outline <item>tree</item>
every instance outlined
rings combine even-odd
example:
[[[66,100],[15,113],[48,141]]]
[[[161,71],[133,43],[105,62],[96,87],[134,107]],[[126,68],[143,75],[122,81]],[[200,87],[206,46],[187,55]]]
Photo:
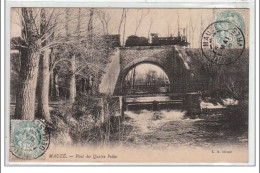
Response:
[[[37,111],[36,118],[43,119],[50,123],[51,121],[51,119],[49,111],[49,83],[50,79],[49,64],[49,60],[50,52],[51,54],[50,48],[45,48],[39,58],[40,58],[39,62],[38,85],[38,89],[37,93],[38,99],[38,107]],[[47,23],[46,18],[46,12],[44,8],[41,8],[40,11],[41,22],[40,25],[40,31],[42,35],[43,35],[44,31],[45,31]],[[44,37],[43,38],[42,47],[43,47],[46,45],[47,41]]]
[[[150,85],[154,85],[156,81],[156,80],[158,77],[158,75],[156,71],[154,70],[149,69],[149,70],[146,74],[146,79],[145,77],[146,84]]]
[[[177,35],[179,38],[180,34],[180,27],[179,20],[180,16],[178,10],[177,12],[177,33],[178,31]]]
[[[38,97],[39,95],[38,102],[40,103],[38,109],[39,117],[43,117],[49,120],[48,106],[49,74],[49,49],[66,43],[64,37],[54,36],[54,27],[57,32],[60,29],[64,28],[64,24],[60,17],[63,13],[63,9],[59,9],[29,8],[20,8],[16,9],[18,14],[20,18],[20,24],[22,32],[21,37],[17,38],[12,38],[11,43],[12,49],[19,49],[21,56],[21,66],[19,74],[19,87],[17,91],[16,98],[15,119],[29,119],[31,120],[35,118],[35,108],[36,88],[38,75],[39,63],[40,61],[39,82],[40,87]]]
[[[148,32],[148,39],[150,36],[151,29],[155,19],[156,15],[151,15],[150,20]]]
[[[121,28],[121,26],[125,18],[125,12],[126,10],[127,9],[123,8],[121,17],[118,29],[118,34],[120,34]]]
[[[75,76],[76,66],[76,51],[74,50],[74,46],[70,45],[67,46],[67,47],[69,51],[68,55],[70,60],[71,70],[70,68],[69,79],[69,99],[70,103],[74,103],[75,102],[76,92],[76,80]],[[70,31],[68,26],[70,9],[68,8],[66,8],[66,22],[65,26],[66,36],[67,39],[71,37]],[[80,19],[80,10],[79,8],[78,19],[79,21]],[[79,27],[80,29],[79,23],[80,23],[78,20],[78,35],[79,33]]]
[[[40,55],[39,50],[41,46],[39,38],[38,29],[37,25],[34,19],[33,12],[32,8],[22,8],[20,16],[21,18],[22,34],[22,38],[18,43],[16,40],[12,40],[13,46],[19,48],[21,55],[21,66],[19,74],[19,87],[17,91],[16,105],[15,110],[15,119],[20,119],[33,120],[35,111],[35,95],[37,79],[38,70],[39,56]]]
[[[89,16],[88,27],[87,31],[88,29],[88,34],[91,38],[93,34],[93,20],[94,10],[92,7],[90,10]]]
[[[106,10],[97,10],[97,14],[99,18],[103,28],[104,35],[108,35],[109,33],[109,25],[111,18],[111,17],[110,13]]]
[[[137,10],[136,23],[135,31],[134,35],[136,35],[141,23],[145,17],[148,13],[144,13],[144,10],[140,10],[141,12],[141,14],[139,18],[138,19],[138,15],[139,9]]]
[[[191,47],[194,48],[194,34],[196,27],[196,23],[194,24],[191,19],[190,17],[190,22],[191,32],[191,36],[190,34],[191,38]]]
[[[123,47],[124,46],[125,36],[126,24],[127,14],[129,10],[124,8],[122,11],[122,12],[119,24],[118,31],[119,36],[121,32],[121,28],[123,24],[122,42]]]
[[[43,119],[44,119],[48,122],[51,122],[51,119],[49,111],[49,83],[50,79],[49,64],[50,49],[46,49],[44,52],[44,54],[40,56],[39,67],[38,86],[38,90],[37,94],[38,98],[38,108],[36,116],[36,118]]]
[[[170,37],[172,29],[171,25],[167,22],[167,37]]]
[[[104,30],[99,30],[98,26],[93,27],[92,22],[94,23],[94,9],[86,10],[84,14],[81,9],[75,10],[73,8],[72,13],[77,11],[78,15],[70,15],[68,10],[61,8],[20,8],[16,9],[20,17],[20,24],[22,31],[21,37],[12,39],[11,42],[12,49],[19,50],[21,55],[21,67],[19,73],[19,85],[16,98],[15,118],[20,119],[35,119],[35,113],[36,87],[38,82],[37,96],[38,102],[37,113],[36,118],[43,118],[49,121],[50,117],[48,103],[49,105],[49,84],[53,71],[55,71],[55,81],[57,78],[57,74],[63,70],[69,78],[69,83],[70,100],[73,104],[76,94],[76,76],[88,74],[89,75],[95,76],[95,85],[97,85],[101,75],[104,71],[106,65],[109,61],[108,56],[110,44],[106,42],[106,38],[99,34],[101,33],[108,33],[108,26],[109,20],[106,20]],[[81,25],[84,21],[88,22],[88,28],[81,29]],[[90,20],[81,20],[84,16],[86,13]],[[87,39],[90,35],[93,37],[92,42]],[[111,17],[102,16],[108,19]],[[59,66],[61,70],[56,70]]]
[[[125,37],[126,24],[127,18],[127,14],[129,10],[127,9],[126,8],[124,15],[124,22],[123,35],[123,40],[122,38],[123,42],[122,40],[122,45],[124,45]]]
[[[205,28],[204,27],[204,19],[202,17],[202,13],[201,15],[200,28],[200,37],[201,37],[203,32]],[[198,43],[198,45],[201,45],[201,41],[199,38]],[[202,54],[201,56],[203,56]]]

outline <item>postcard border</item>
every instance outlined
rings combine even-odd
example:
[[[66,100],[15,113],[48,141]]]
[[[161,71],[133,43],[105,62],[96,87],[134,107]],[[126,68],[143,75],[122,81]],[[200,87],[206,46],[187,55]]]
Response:
[[[221,1],[200,0],[199,2],[205,2],[202,4],[197,2],[185,1],[190,4],[179,3],[182,1],[176,2],[162,2],[158,3],[154,2],[124,2],[102,1],[95,2],[87,1],[89,2],[75,1],[74,2],[62,1],[65,3],[57,2],[47,2],[43,3],[39,1],[11,1],[6,0],[5,5],[5,58],[4,62],[5,66],[5,96],[5,104],[4,102],[5,115],[4,119],[5,125],[5,165],[8,166],[61,166],[112,166],[127,165],[146,166],[150,165],[165,166],[254,166],[256,161],[256,157],[255,153],[256,149],[256,101],[256,63],[256,56],[255,19],[256,11],[255,2],[250,0],[246,1],[240,0],[235,0],[220,4]],[[38,7],[38,6],[45,7],[79,7],[77,6],[86,7],[93,7],[116,8],[126,7],[129,8],[190,8],[215,8],[213,7],[222,8],[250,8],[250,23],[249,60],[249,102],[252,102],[249,105],[249,126],[249,146],[249,162],[247,163],[169,163],[115,163],[104,163],[84,162],[86,163],[69,162],[59,163],[61,162],[43,163],[13,163],[9,162],[9,145],[10,123],[10,97],[10,62],[10,33],[7,31],[10,31],[10,7],[23,7],[25,6]]]

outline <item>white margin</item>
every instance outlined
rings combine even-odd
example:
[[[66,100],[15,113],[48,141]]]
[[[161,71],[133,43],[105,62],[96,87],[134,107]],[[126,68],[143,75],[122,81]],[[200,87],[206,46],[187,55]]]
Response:
[[[255,125],[257,122],[259,130],[259,118],[255,111],[255,99],[257,92],[255,92],[259,87],[259,79],[258,82],[258,88],[255,88],[256,80],[257,80],[255,75],[256,71],[256,63],[259,65],[259,59],[255,59],[255,36],[255,16],[254,1],[252,0],[247,1],[243,0],[235,0],[231,2],[221,3],[221,4],[217,2],[224,2],[224,0],[219,1],[215,0],[214,1],[200,0],[193,1],[192,3],[187,0],[183,0],[178,2],[187,2],[187,4],[181,3],[165,2],[155,3],[159,1],[143,1],[139,3],[131,1],[132,2],[127,2],[119,3],[121,2],[100,3],[102,1],[88,2],[81,0],[71,2],[63,0],[58,2],[58,0],[54,1],[49,0],[41,1],[22,1],[13,0],[6,2],[5,21],[5,42],[1,39],[2,45],[5,45],[5,55],[1,51],[2,61],[4,59],[1,64],[1,81],[4,77],[5,85],[1,85],[1,92],[5,94],[5,98],[1,97],[1,103],[4,103],[4,113],[1,109],[1,118],[5,117],[5,122],[1,121],[1,126],[2,128],[4,123],[5,132],[4,136],[5,142],[5,154],[4,160],[6,164],[11,165],[11,164],[5,161],[8,157],[9,145],[9,123],[10,125],[9,116],[9,109],[10,83],[9,85],[10,77],[10,49],[9,51],[10,43],[10,7],[19,7],[23,6],[40,7],[87,7],[114,7],[118,8],[122,7],[145,8],[143,7],[152,8],[199,8],[250,8],[250,47],[250,66],[249,70],[250,76],[250,87],[249,95],[251,103],[253,102],[254,104],[249,104],[249,123],[251,124],[249,128],[249,164],[238,164],[220,163],[212,164],[208,163],[204,163],[172,164],[161,164],[164,165],[182,165],[186,166],[193,165],[202,165],[200,166],[213,165],[227,166],[229,165],[238,166],[255,165],[255,153],[256,151],[255,146],[257,142],[255,140]],[[84,165],[82,166],[91,165],[151,165],[149,164],[142,164],[116,163],[112,164],[96,163],[80,163],[71,162],[67,163],[41,163],[43,164],[35,163],[28,163],[24,165],[36,166],[37,165],[47,166],[58,165]],[[22,166],[21,163],[17,163],[16,165]],[[235,4],[231,3],[235,1]],[[154,163],[150,164],[154,166]],[[259,71],[259,66],[258,67],[258,73]],[[3,11],[1,9],[1,14]],[[257,57],[259,58],[259,53]],[[3,16],[0,17],[3,19]],[[3,33],[0,34],[3,36]]]

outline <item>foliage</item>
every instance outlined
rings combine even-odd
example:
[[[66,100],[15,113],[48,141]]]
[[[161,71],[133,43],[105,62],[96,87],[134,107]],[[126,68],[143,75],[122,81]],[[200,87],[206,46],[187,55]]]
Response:
[[[227,126],[224,126],[230,130],[242,130],[247,128],[248,126],[248,101],[242,101],[237,105],[232,105],[228,106],[226,110],[225,111],[226,118],[225,125]]]
[[[89,95],[82,95],[77,97],[74,104],[67,104],[59,105],[55,110],[51,112],[52,116],[53,124],[52,134],[55,142],[63,142],[62,138],[68,134],[70,137],[73,144],[103,144],[109,141],[109,139],[115,127],[115,125],[111,119],[112,116],[117,114],[118,110],[116,100],[111,98],[103,97],[104,101],[102,102],[94,97]],[[104,116],[104,120],[102,120],[102,116]]]
[[[65,145],[67,144],[71,144],[71,140],[69,136],[68,137],[69,127],[67,120],[66,121],[65,116],[63,113],[62,109],[58,108],[59,109],[51,110],[50,112],[52,123],[52,124],[50,127],[50,132],[52,140],[55,144],[61,144]]]
[[[89,115],[96,119],[97,118],[98,118],[101,112],[102,106],[100,103],[99,99],[93,96],[89,95],[81,95],[77,97],[75,102],[72,106],[71,113],[72,111],[72,117],[73,117],[78,120],[79,120],[80,117]]]
[[[246,100],[248,93],[248,87],[249,83],[248,82],[249,66],[248,49],[246,49],[239,59],[238,59],[231,64],[227,65],[219,65],[215,63],[210,62],[207,58],[202,55],[201,50],[197,49],[186,49],[186,54],[190,57],[191,69],[194,75],[194,79],[198,82],[206,83],[209,91],[223,90],[228,93],[232,95],[232,97],[238,100]],[[237,50],[230,50],[229,53],[232,54]]]

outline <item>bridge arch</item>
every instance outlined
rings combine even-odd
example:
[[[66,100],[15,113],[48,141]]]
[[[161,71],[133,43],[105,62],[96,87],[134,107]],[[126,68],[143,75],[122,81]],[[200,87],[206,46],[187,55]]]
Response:
[[[144,64],[148,64],[153,65],[158,67],[165,73],[168,78],[170,83],[173,83],[173,81],[171,81],[170,75],[171,77],[170,71],[166,69],[167,68],[162,65],[156,62],[152,61],[141,61],[135,64],[132,64],[128,66],[122,71],[122,75],[121,86],[122,86],[124,82],[126,77],[129,73],[131,70],[140,65]]]
[[[141,64],[152,64],[157,66],[163,70],[166,74],[168,78],[171,85],[175,84],[184,83],[188,80],[188,74],[190,70],[187,67],[186,59],[179,55],[179,51],[173,46],[153,46],[151,47],[147,46],[145,47],[141,47],[119,48],[114,54],[111,63],[109,66],[108,71],[104,77],[104,79],[100,85],[102,89],[103,93],[110,93],[114,95],[122,95],[122,89],[125,78],[129,71],[135,67]]]
[[[168,92],[170,91],[171,83],[172,83],[169,72],[165,67],[157,62],[151,61],[142,61],[135,64],[133,64],[127,67],[124,71],[122,75],[121,86],[121,91],[122,95],[133,94],[142,94],[146,93],[153,94],[164,92]],[[133,69],[135,69],[135,80],[134,84],[132,80],[131,80],[133,76],[130,76],[130,79],[126,77],[130,74],[134,75],[133,74]],[[152,78],[147,77],[147,74],[148,76],[150,70],[156,72],[151,76],[150,77]]]

